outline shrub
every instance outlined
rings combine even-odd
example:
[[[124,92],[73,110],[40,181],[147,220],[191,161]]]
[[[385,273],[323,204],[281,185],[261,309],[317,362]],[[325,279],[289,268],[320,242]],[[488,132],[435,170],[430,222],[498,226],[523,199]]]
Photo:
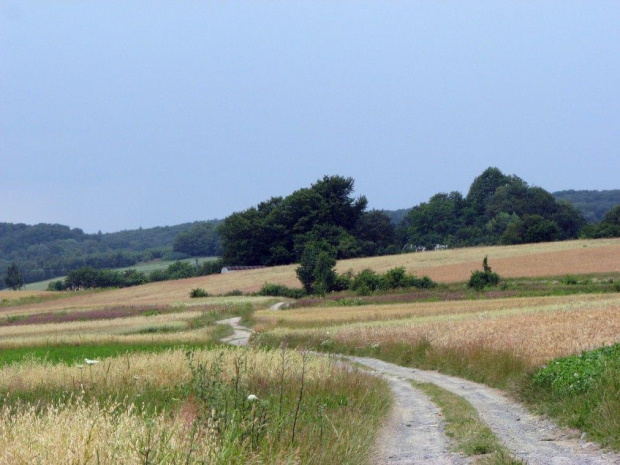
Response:
[[[190,291],[190,298],[192,298],[209,297],[209,293],[205,290],[201,288],[195,288]]]
[[[48,283],[47,291],[63,291],[67,289],[67,288],[63,280],[59,280],[55,281],[52,281]]]
[[[563,283],[569,285],[576,285],[579,283],[577,277],[572,275],[568,275],[567,273],[561,281]]]
[[[244,293],[240,290],[236,289],[228,292],[223,295],[226,296],[242,296],[243,294]]]
[[[297,299],[306,296],[304,289],[290,288],[284,285],[277,284],[265,283],[261,288],[257,295],[266,296],[285,297]]]
[[[348,290],[351,286],[353,277],[353,273],[352,270],[349,270],[343,274],[337,274],[334,281],[332,290],[336,292]]]
[[[488,265],[488,261],[486,255],[483,261],[483,271],[477,270],[473,271],[468,282],[468,286],[478,291],[482,290],[488,286],[496,286],[500,283],[500,278],[498,274],[492,271],[491,267]]]
[[[381,278],[374,270],[370,269],[364,269],[354,276],[351,283],[350,289],[356,292],[360,295],[366,295],[378,289],[381,283]]]

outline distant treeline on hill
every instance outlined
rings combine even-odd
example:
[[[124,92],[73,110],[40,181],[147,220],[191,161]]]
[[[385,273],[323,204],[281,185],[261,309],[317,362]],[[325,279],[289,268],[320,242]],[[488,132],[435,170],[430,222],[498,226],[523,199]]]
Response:
[[[97,269],[127,267],[156,258],[171,260],[192,256],[221,256],[225,265],[276,265],[298,262],[307,245],[319,243],[333,251],[335,258],[348,258],[397,253],[418,248],[430,249],[437,245],[451,247],[555,241],[583,237],[591,238],[620,236],[620,191],[564,191],[552,194],[539,187],[533,187],[517,176],[503,174],[498,168],[489,168],[476,178],[465,196],[458,192],[440,193],[412,208],[393,211],[367,210],[366,196],[354,197],[354,179],[340,176],[325,176],[309,187],[300,189],[285,197],[274,197],[244,211],[235,213],[224,219],[105,234],[85,234],[82,230],[60,225],[39,224],[35,225],[0,223],[0,272],[6,270],[14,261],[23,272],[26,283],[67,275],[71,271],[87,266]]]
[[[620,190],[605,190],[601,191],[593,190],[567,190],[555,192],[552,194],[556,199],[567,201],[581,211],[587,221],[591,223],[597,223],[603,221],[606,214],[615,206],[620,205]]]
[[[193,255],[192,251],[187,251],[187,247],[182,240],[183,234],[196,228],[200,229],[206,224],[215,229],[217,221],[210,222],[188,223],[172,226],[132,230],[110,233],[85,234],[81,229],[55,224],[41,224],[33,225],[0,223],[0,271],[4,274],[10,263],[15,262],[23,274],[25,283],[29,283],[66,275],[71,271],[87,266],[97,269],[128,267],[141,262],[157,259],[173,260]],[[201,255],[220,255],[219,242],[216,237],[212,242],[204,240],[200,248]],[[0,279],[0,288],[4,287],[4,281]],[[178,250],[176,240],[180,239]]]
[[[245,211],[236,213],[225,219],[219,229],[224,259],[225,264],[274,265],[297,262],[307,244],[320,242],[330,246],[337,258],[350,258],[392,253],[415,247],[431,248],[437,245],[455,247],[489,244],[514,244],[561,240],[576,238],[587,223],[582,214],[569,203],[557,201],[551,194],[539,187],[531,187],[520,177],[504,175],[498,168],[489,168],[474,180],[466,196],[456,192],[436,194],[425,202],[410,209],[396,225],[384,211],[366,211],[367,201],[364,195],[354,199],[354,179],[337,176],[325,177],[308,188],[301,189],[284,198],[275,197]]]

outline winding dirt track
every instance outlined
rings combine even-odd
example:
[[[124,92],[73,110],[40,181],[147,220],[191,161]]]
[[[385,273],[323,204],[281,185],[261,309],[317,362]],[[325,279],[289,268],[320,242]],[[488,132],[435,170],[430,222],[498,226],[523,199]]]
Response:
[[[440,411],[423,392],[412,387],[409,381],[432,383],[464,398],[476,408],[481,418],[516,457],[531,465],[554,465],[577,464],[581,465],[620,464],[620,454],[603,452],[597,445],[572,437],[570,433],[558,427],[550,421],[529,413],[522,405],[508,398],[501,391],[473,382],[435,372],[408,368],[371,358],[346,356],[342,359],[357,362],[374,370],[389,381],[394,395],[394,407],[378,437],[374,459],[377,464],[456,464],[469,463],[469,459],[449,451],[449,443],[443,432],[444,424]],[[235,333],[221,341],[241,346],[248,344],[252,331],[240,325],[240,317],[235,317],[217,323],[232,325]]]

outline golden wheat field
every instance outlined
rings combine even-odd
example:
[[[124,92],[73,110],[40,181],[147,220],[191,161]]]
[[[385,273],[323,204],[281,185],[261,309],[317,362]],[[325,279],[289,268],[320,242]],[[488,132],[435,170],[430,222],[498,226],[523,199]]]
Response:
[[[435,303],[413,303],[396,305],[336,308],[317,308],[286,311],[280,315],[273,312],[259,312],[256,317],[263,329],[280,336],[289,335],[308,337],[315,341],[333,341],[355,347],[397,343],[413,344],[425,340],[436,348],[476,348],[507,352],[522,358],[528,365],[535,366],[553,358],[620,342],[620,294],[602,295],[587,295]]]
[[[350,269],[357,272],[365,268],[371,268],[378,272],[401,266],[419,275],[427,275],[439,282],[454,282],[465,281],[473,269],[479,269],[483,258],[487,256],[494,271],[505,277],[561,276],[568,273],[599,273],[620,271],[620,239],[581,240],[511,246],[478,247],[346,260],[338,261],[337,270],[343,272]],[[117,305],[191,305],[194,299],[190,299],[189,292],[194,288],[203,288],[212,294],[223,294],[238,289],[246,293],[258,291],[264,283],[276,283],[294,287],[301,287],[295,273],[296,265],[289,265],[154,283],[141,286],[85,294],[16,307],[0,308],[0,317],[3,313],[20,314],[71,309],[84,309]],[[16,296],[24,292],[2,291],[5,295]],[[36,295],[47,295],[38,291]]]

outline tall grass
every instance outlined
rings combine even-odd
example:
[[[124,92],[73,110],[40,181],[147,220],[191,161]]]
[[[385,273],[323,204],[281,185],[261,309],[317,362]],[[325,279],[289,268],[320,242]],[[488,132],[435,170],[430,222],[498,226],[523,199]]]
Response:
[[[283,350],[269,351],[227,348],[213,350],[169,351],[158,354],[131,354],[106,360],[96,365],[82,367],[34,362],[14,364],[0,370],[0,462],[95,463],[99,460],[105,463],[266,463],[364,463],[376,432],[389,404],[389,388],[385,382],[364,372],[348,370],[331,360]]]

